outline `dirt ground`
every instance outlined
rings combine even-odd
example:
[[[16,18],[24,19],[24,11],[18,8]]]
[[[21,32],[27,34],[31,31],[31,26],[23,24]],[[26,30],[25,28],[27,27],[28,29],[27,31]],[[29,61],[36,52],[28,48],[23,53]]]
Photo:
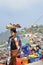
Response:
[[[39,61],[28,64],[26,65],[43,65],[43,60],[39,60]]]

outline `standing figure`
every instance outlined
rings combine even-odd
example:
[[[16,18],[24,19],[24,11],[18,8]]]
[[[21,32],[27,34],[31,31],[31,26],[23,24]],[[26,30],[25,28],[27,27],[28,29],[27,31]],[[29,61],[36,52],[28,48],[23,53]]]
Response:
[[[17,55],[20,51],[21,45],[21,41],[20,37],[16,35],[17,31],[16,32],[16,27],[14,28],[10,28],[11,36],[10,35],[8,43],[9,49],[10,49],[9,54],[11,57],[9,65],[16,65],[16,57]]]

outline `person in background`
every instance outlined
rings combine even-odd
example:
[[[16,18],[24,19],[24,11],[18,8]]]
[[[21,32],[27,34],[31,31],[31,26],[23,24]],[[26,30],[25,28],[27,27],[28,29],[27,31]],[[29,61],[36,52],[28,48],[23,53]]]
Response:
[[[37,54],[35,49],[33,47],[31,54],[35,56],[38,56],[38,54]]]
[[[34,48],[31,50],[31,54],[29,56],[30,59],[34,58],[32,59],[37,58],[38,58],[38,54],[36,52]]]
[[[28,45],[24,45],[23,47],[22,45],[22,50],[24,54],[24,56],[28,56],[30,54],[30,50]]]
[[[36,47],[36,53],[40,54],[39,55],[40,60],[42,57],[41,51],[43,50],[41,48],[38,44]]]

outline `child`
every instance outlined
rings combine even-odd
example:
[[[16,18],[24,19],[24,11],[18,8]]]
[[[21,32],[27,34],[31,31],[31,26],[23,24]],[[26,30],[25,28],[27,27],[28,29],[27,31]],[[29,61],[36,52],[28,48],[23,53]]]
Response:
[[[36,49],[32,49],[32,51],[30,55],[28,56],[31,58],[37,58],[38,56],[38,55],[35,50]]]

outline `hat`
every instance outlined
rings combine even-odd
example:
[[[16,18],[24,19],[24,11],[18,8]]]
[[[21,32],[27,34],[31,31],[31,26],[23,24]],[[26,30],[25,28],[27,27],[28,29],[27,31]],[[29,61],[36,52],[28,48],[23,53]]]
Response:
[[[15,33],[17,32],[16,29],[17,28],[11,28],[10,30]]]

